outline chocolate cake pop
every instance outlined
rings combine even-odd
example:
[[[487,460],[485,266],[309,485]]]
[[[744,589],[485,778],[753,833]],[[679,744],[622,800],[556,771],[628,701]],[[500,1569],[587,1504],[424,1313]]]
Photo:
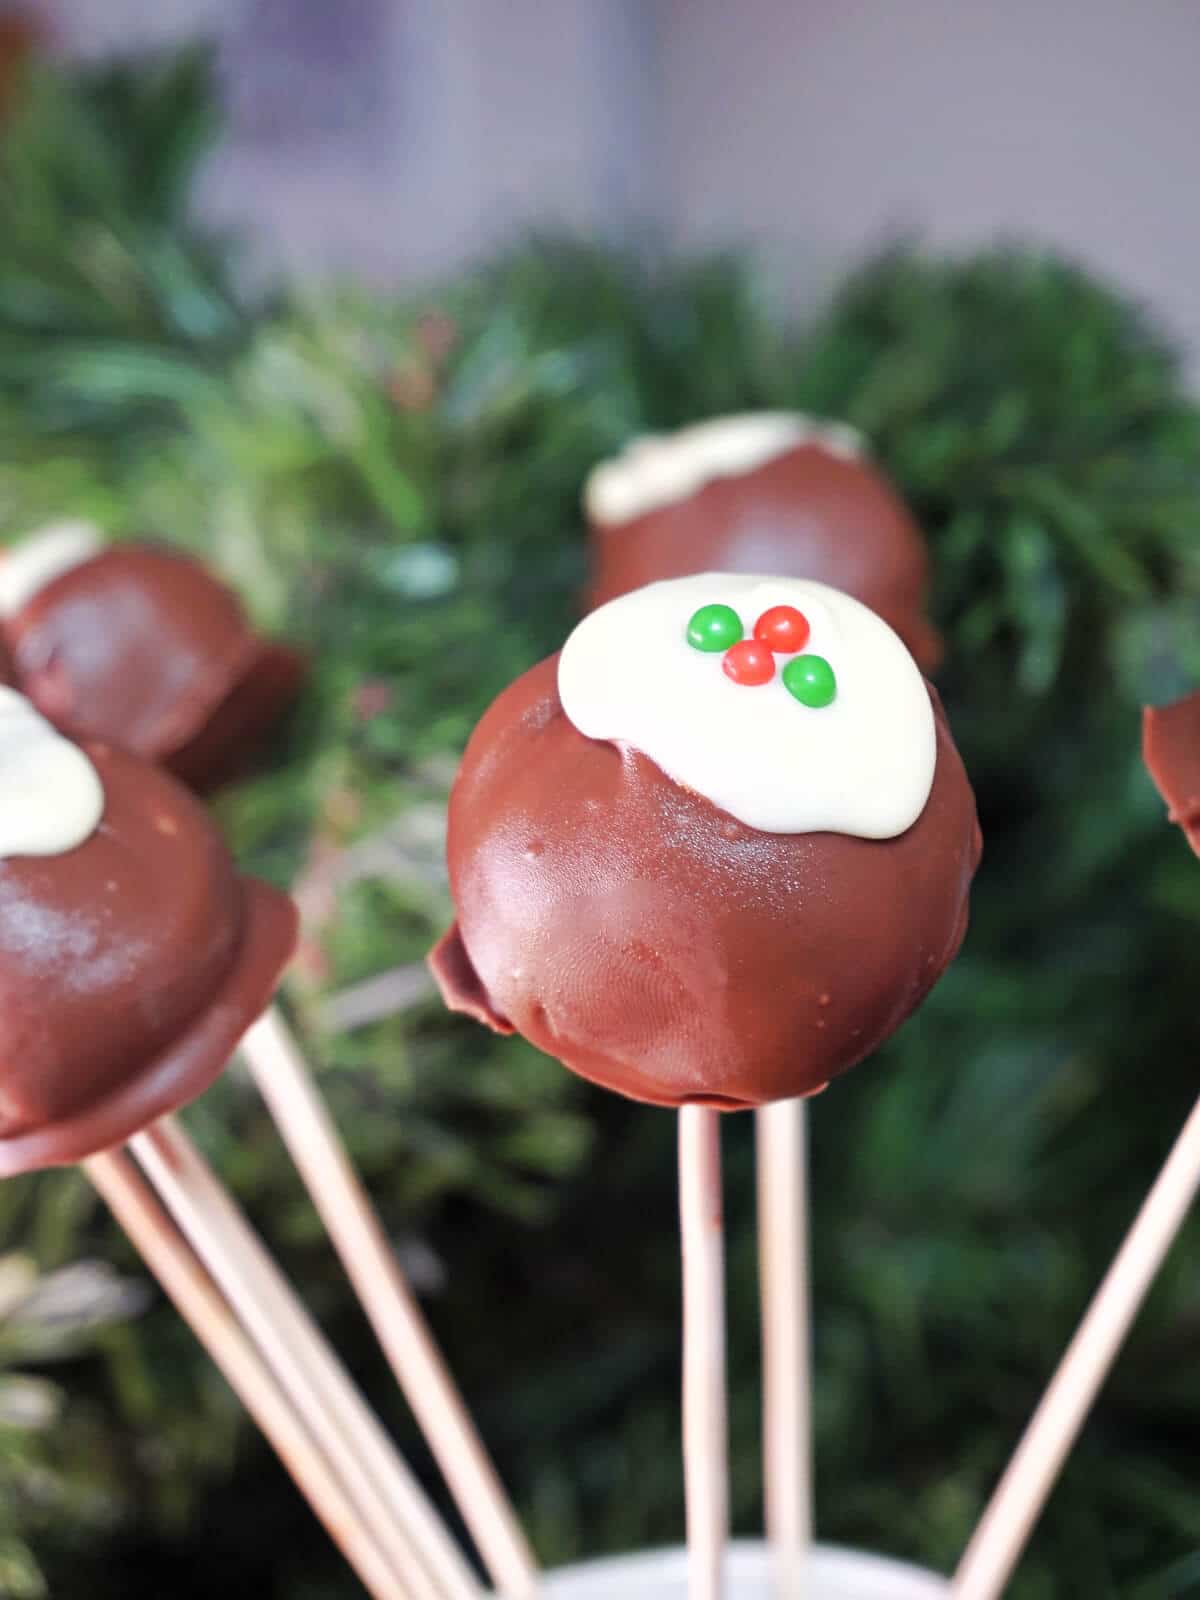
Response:
[[[242,1034],[266,1007],[293,948],[296,918],[290,900],[262,883],[239,876],[204,808],[170,775],[100,743],[76,746],[57,733],[29,702],[10,689],[0,689],[0,1176],[74,1161],[112,1146],[201,1093],[222,1070]]]
[[[430,959],[447,1004],[503,1032],[517,1031],[585,1077],[639,1100],[737,1109],[810,1093],[872,1051],[912,1012],[956,953],[966,928],[968,891],[981,846],[972,792],[937,698],[892,630],[860,602],[816,582],[711,573],[649,585],[590,614],[560,652],[519,678],[487,711],[471,738],[450,799],[448,853],[457,920]]]
[[[230,594],[194,563],[153,550],[127,548],[98,556],[94,529],[59,526],[19,552],[6,576],[0,568],[0,594],[7,583],[10,607],[22,618],[28,603],[73,578],[82,579],[82,598],[73,617],[71,595],[51,608],[54,636],[67,642],[71,716],[63,715],[53,674],[41,698],[74,726],[107,729],[115,738],[127,725],[127,716],[114,717],[102,678],[115,678],[122,708],[132,706],[140,743],[163,753],[162,736],[144,737],[176,712],[187,712],[191,729],[195,685],[205,688],[204,665],[237,658],[239,636],[252,652],[249,676],[171,761],[195,780],[228,768],[226,744],[238,741],[241,709],[254,729],[275,706],[263,690],[265,647],[250,636]],[[532,1591],[532,1560],[497,1478],[386,1242],[386,1235],[344,1150],[305,1061],[276,1009],[264,1015],[232,1013],[246,1065],[265,1099],[433,1447],[498,1588],[514,1594]],[[118,620],[117,647],[101,675],[91,670],[104,645],[88,638]],[[280,685],[295,680],[295,658],[287,651],[270,649]],[[194,862],[198,885],[211,884],[220,901],[227,893],[199,853]],[[209,1057],[196,1066],[197,1083],[185,1085],[184,1099],[203,1088]],[[159,1088],[154,1069],[138,1091]],[[231,1046],[211,1059],[217,1071]],[[211,925],[214,935],[228,924],[227,918]],[[104,1078],[110,1063],[102,1059],[97,1072]],[[0,1086],[0,1137],[4,1131]],[[175,1076],[174,1057],[164,1067]]]
[[[125,544],[105,548],[97,529],[79,522],[58,524],[6,552],[0,563],[0,608],[21,689],[54,724],[76,739],[101,738],[148,760],[161,762],[193,786],[205,790],[232,776],[253,752],[265,730],[295,696],[302,673],[301,659],[291,650],[255,635],[234,593],[191,557],[149,544]]]
[[[650,582],[712,570],[752,574],[770,572],[823,582],[850,593],[881,615],[899,634],[924,672],[934,669],[941,655],[941,639],[926,617],[927,555],[921,531],[900,497],[867,456],[862,438],[846,425],[821,423],[792,413],[753,413],[715,418],[670,434],[635,438],[621,455],[596,467],[586,483],[585,504],[591,526],[591,608]]]
[[[1145,709],[1143,713],[1143,758],[1151,777],[1168,808],[1168,819],[1180,826],[1193,850],[1200,856],[1200,690],[1164,707]]]

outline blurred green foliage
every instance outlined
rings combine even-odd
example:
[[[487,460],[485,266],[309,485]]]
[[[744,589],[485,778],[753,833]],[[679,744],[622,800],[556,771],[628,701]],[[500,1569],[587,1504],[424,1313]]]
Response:
[[[312,648],[312,686],[264,773],[221,800],[221,814],[246,864],[302,891],[309,933],[289,998],[335,1109],[544,1558],[552,1562],[681,1536],[672,1119],[593,1092],[517,1041],[498,1041],[418,997],[400,1014],[348,1033],[327,1029],[327,997],[390,968],[411,998],[422,955],[450,914],[440,860],[441,810],[459,748],[490,696],[569,628],[584,564],[578,488],[592,462],[636,431],[753,405],[801,405],[864,427],[929,531],[948,658],[941,685],[978,794],[987,844],[965,953],[920,1014],[876,1060],[816,1101],[813,1115],[819,1522],[824,1535],[949,1567],[1194,1094],[1200,1035],[1195,995],[1200,873],[1163,816],[1138,760],[1138,708],[1200,679],[1200,420],[1169,347],[1128,300],[1069,265],[1018,247],[952,263],[897,249],[856,275],[814,327],[790,330],[742,262],[657,263],[547,237],[427,296],[332,292],[250,303],[238,296],[231,250],[188,220],[189,176],[212,119],[207,63],[199,56],[84,76],[37,75],[0,147],[0,525],[13,538],[49,515],[92,514],[117,537],[149,530],[204,553],[227,572],[261,620]],[[16,1251],[0,1302],[0,1595],[208,1597],[218,1584],[280,1600],[349,1597],[354,1587],[170,1309],[110,1292],[65,1342],[41,1342],[18,1315],[37,1280],[87,1256],[138,1269],[75,1175],[57,1173],[0,1187],[0,1251]],[[1057,1492],[1012,1592],[1019,1600],[1200,1595],[1200,1508],[1193,1469],[1200,1414],[1200,1233],[1183,1236]],[[235,1070],[187,1118],[282,1256],[424,1476],[433,1474],[263,1112]],[[752,1160],[747,1119],[728,1119],[732,1420],[736,1525],[752,1533],[760,1517]]]

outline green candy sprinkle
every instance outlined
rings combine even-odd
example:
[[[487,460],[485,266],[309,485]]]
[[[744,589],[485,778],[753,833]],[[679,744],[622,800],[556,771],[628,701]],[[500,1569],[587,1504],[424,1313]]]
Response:
[[[826,658],[813,654],[802,654],[789,661],[782,670],[781,678],[786,689],[801,703],[813,709],[826,707],[835,699],[837,691],[836,677],[832,668]]]
[[[701,607],[692,615],[687,626],[687,640],[692,647],[705,652],[723,652],[743,639],[743,628],[740,618],[731,607],[721,604],[710,604]]]

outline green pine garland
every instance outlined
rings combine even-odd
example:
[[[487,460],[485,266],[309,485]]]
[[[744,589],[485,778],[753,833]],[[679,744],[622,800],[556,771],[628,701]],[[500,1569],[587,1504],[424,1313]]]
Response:
[[[815,328],[789,332],[740,262],[655,263],[545,238],[425,297],[346,291],[249,305],[237,294],[231,252],[187,221],[188,178],[212,114],[205,62],[194,58],[81,78],[37,77],[0,149],[0,527],[12,537],[49,515],[92,514],[118,538],[152,530],[204,554],[229,574],[261,621],[312,648],[313,684],[266,773],[222,800],[221,815],[246,863],[332,907],[312,936],[291,999],[343,1128],[400,1246],[433,1270],[431,1315],[546,1560],[680,1537],[672,1119],[593,1092],[517,1041],[497,1041],[428,1001],[352,1034],[324,1030],[327,995],[388,968],[417,964],[450,913],[438,847],[444,793],[467,731],[493,694],[569,628],[583,566],[578,487],[592,463],[635,431],[754,405],[801,405],[863,426],[928,529],[949,656],[941,687],[979,797],[987,843],[966,950],[916,1021],[814,1107],[819,1518],[825,1536],[949,1566],[1195,1092],[1200,1026],[1194,999],[1200,877],[1138,764],[1138,706],[1200,680],[1200,422],[1169,347],[1128,300],[1071,266],[1018,247],[951,263],[896,250],[855,277]],[[115,1305],[67,1351],[14,1335],[0,1294],[0,1594],[210,1593],[219,1582],[293,1600],[355,1592],[171,1311]],[[1014,1596],[1147,1599],[1200,1590],[1200,1504],[1194,1495],[1200,1235],[1183,1237],[1024,1562]],[[280,1252],[421,1470],[433,1477],[263,1112],[233,1074],[188,1119]],[[750,1533],[759,1515],[752,1163],[746,1119],[729,1121],[732,1418],[736,1524]],[[84,1255],[138,1269],[73,1174],[0,1186],[0,1248],[54,1270]],[[53,1408],[10,1419],[4,1385],[33,1378],[55,1384]]]

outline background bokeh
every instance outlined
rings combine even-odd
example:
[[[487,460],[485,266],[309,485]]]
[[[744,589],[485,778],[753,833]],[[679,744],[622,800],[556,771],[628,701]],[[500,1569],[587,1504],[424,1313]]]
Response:
[[[66,0],[0,0],[38,18],[60,52],[79,60],[209,36],[219,47],[228,113],[222,137],[200,176],[195,202],[210,219],[249,226],[254,261],[295,271],[346,269],[381,282],[428,279],[506,243],[532,221],[617,237],[648,232],[675,251],[733,245],[768,263],[787,298],[807,310],[888,231],[913,227],[938,246],[972,247],[1013,232],[1085,257],[1146,299],[1191,348],[1200,340],[1200,217],[1190,201],[1191,154],[1200,142],[1200,106],[1194,88],[1200,18],[1191,0],[982,1],[934,0],[739,0],[734,16],[723,0],[462,0],[442,5],[400,0]]]
[[[0,79],[0,531],[6,539],[60,514],[92,515],[117,537],[149,530],[206,554],[236,583],[260,621],[312,647],[313,687],[265,773],[222,800],[222,817],[245,863],[300,891],[307,937],[288,998],[340,1120],[545,1560],[676,1539],[683,1529],[677,1440],[678,1312],[672,1119],[591,1090],[527,1048],[446,1016],[424,988],[420,958],[449,915],[439,847],[445,793],[466,733],[492,694],[569,628],[584,565],[578,489],[590,464],[638,430],[750,405],[800,405],[863,427],[919,514],[934,550],[935,612],[950,644],[941,686],[978,795],[987,845],[964,956],[888,1049],[813,1104],[818,1517],[823,1535],[949,1567],[1194,1094],[1200,1032],[1195,983],[1200,872],[1171,828],[1138,762],[1138,707],[1200,682],[1200,412],[1181,373],[1182,279],[1164,285],[1164,322],[1110,282],[1029,243],[942,257],[925,245],[895,246],[843,278],[831,300],[823,223],[781,279],[778,249],[805,231],[800,205],[762,254],[680,255],[655,235],[606,246],[557,230],[508,244],[465,233],[398,287],[380,261],[339,286],[267,270],[270,252],[219,229],[195,163],[224,128],[248,138],[237,82],[199,51],[115,65],[53,65],[37,53]],[[62,1599],[259,1592],[266,1600],[340,1600],[355,1590],[233,1401],[74,1174],[0,1186],[0,1595]],[[1186,1230],[1053,1500],[1012,1591],[1019,1600],[1200,1595],[1200,1502],[1196,1495],[1200,1236]],[[236,1071],[188,1114],[188,1123],[271,1239],[435,1494],[429,1463],[262,1111]],[[735,1525],[759,1524],[757,1321],[749,1124],[727,1121]],[[364,1022],[362,982],[384,973],[393,1014]],[[436,195],[390,226],[437,233]]]

